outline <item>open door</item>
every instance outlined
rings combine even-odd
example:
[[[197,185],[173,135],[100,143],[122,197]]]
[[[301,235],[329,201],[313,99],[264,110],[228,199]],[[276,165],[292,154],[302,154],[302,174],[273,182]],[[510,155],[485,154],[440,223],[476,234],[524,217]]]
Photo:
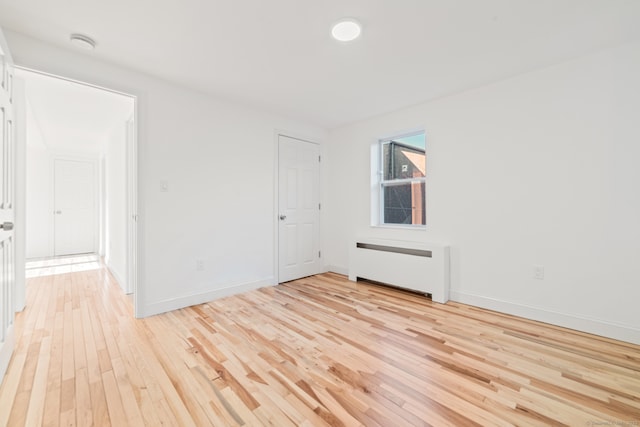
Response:
[[[3,34],[0,29],[0,169],[0,382],[4,376],[13,352],[15,343],[14,328],[15,307],[14,294],[16,264],[15,259],[14,219],[15,161],[15,125],[13,111],[13,63]]]

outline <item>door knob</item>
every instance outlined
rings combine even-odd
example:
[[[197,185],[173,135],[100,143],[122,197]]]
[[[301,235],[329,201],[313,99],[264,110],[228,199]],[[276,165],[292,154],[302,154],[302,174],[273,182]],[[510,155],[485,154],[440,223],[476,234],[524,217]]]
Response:
[[[11,222],[5,222],[1,224],[0,225],[0,229],[2,229],[6,231],[10,231],[14,228],[14,224]]]
[[[62,213],[61,210],[58,210],[54,212],[57,214],[61,214]]]
[[[286,215],[280,215],[279,218],[282,222],[283,221],[286,219]]]

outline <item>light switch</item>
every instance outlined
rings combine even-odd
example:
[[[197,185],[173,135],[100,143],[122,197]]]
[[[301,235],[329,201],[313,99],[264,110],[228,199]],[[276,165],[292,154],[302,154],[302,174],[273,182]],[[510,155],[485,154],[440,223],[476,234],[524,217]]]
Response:
[[[534,265],[533,268],[533,278],[539,280],[543,280],[544,278],[544,266],[540,265]]]

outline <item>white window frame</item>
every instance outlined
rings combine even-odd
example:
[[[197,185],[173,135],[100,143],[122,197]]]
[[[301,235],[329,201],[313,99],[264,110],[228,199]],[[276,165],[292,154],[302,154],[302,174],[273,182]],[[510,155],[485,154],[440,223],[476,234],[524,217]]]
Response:
[[[426,229],[426,211],[425,214],[425,224],[407,224],[385,223],[384,212],[384,191],[385,187],[410,183],[419,183],[425,185],[425,193],[423,197],[425,201],[425,211],[426,209],[426,177],[384,180],[384,152],[383,147],[393,140],[423,134],[427,135],[424,130],[417,130],[411,132],[396,134],[390,137],[380,138],[371,148],[371,161],[372,165],[371,188],[372,193],[371,202],[371,225],[375,227],[394,228],[423,230]]]

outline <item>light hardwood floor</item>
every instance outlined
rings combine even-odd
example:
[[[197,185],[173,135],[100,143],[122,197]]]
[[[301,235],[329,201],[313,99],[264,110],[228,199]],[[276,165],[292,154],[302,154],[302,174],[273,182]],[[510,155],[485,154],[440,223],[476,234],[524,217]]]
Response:
[[[141,320],[133,320],[131,304],[104,268],[29,279],[27,309],[17,316],[18,345],[0,392],[0,425],[21,426],[106,426],[149,425],[210,426],[288,426],[561,425],[640,425],[640,347],[453,303],[439,305],[419,296],[364,283],[352,284],[340,275],[325,274],[235,296]]]

